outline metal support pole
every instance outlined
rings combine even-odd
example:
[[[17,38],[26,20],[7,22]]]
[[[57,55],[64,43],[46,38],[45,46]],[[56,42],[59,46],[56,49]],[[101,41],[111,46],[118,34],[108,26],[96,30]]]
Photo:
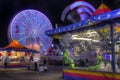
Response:
[[[63,65],[62,70],[62,80],[64,80],[64,66],[65,68],[64,63],[64,51],[66,50],[63,50],[63,56],[62,67]]]
[[[113,24],[110,24],[110,33],[111,41],[111,45],[112,57],[112,70],[114,73],[116,69],[114,68],[116,68],[115,65],[115,48],[114,35],[114,29]]]
[[[62,47],[63,56],[62,54],[63,57],[62,62],[62,80],[64,80],[64,70],[65,66],[64,63],[65,65],[64,60],[64,56],[65,46],[63,46],[61,40],[59,40],[61,45],[62,45],[63,49]]]

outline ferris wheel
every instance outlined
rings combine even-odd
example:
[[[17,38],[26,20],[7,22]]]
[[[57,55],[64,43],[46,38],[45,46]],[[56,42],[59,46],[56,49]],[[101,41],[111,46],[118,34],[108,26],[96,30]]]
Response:
[[[52,42],[52,38],[48,37],[50,36],[45,35],[45,31],[50,30],[52,29],[52,25],[48,18],[41,12],[37,11],[38,10],[29,9],[28,10],[24,10],[19,13],[14,17],[9,26],[8,30],[9,40],[12,41],[13,39],[17,39],[21,44],[26,45],[32,45],[30,44],[34,45],[35,44],[40,45],[40,51],[44,51],[48,49]]]

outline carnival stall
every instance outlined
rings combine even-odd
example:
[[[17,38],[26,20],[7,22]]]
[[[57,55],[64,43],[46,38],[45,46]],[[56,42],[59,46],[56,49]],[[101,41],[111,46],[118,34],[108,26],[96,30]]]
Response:
[[[112,80],[120,80],[120,57],[120,9],[117,9],[103,14],[97,15],[91,17],[87,20],[82,21],[77,23],[62,27],[52,30],[46,31],[46,35],[50,36],[54,38],[58,38],[60,42],[63,47],[63,53],[64,51],[63,60],[63,76],[64,80],[81,80],[79,79],[86,80],[107,80],[105,79]]]
[[[22,67],[26,67],[27,64],[30,59],[30,56],[34,54],[32,53],[39,53],[39,52],[35,50],[29,49],[22,45],[15,39],[9,44],[9,45],[5,47],[0,49],[1,56],[0,67],[3,67],[4,65],[5,60],[7,63],[7,68]]]

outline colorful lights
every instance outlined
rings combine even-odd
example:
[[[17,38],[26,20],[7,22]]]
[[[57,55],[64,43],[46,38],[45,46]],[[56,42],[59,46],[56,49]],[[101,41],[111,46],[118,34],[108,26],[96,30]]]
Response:
[[[52,25],[48,18],[42,13],[36,10],[30,9],[26,10],[24,10],[17,14],[13,19],[10,24],[8,34],[9,32],[9,37],[11,40],[16,39],[22,44],[25,45],[33,45],[35,44],[40,45],[40,52],[41,51],[46,51],[49,47],[52,41],[52,38],[49,37],[45,35],[45,31],[50,30],[52,29]],[[41,45],[42,43],[43,45],[42,47]],[[37,48],[32,48],[35,49]]]

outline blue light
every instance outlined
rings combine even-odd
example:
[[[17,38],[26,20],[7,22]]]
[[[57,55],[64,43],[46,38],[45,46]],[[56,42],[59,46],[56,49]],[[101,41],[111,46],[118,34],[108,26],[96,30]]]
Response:
[[[94,14],[93,13],[91,10],[85,7],[80,7],[82,8],[78,8],[77,11],[79,13],[85,12],[89,14],[90,15]]]
[[[77,1],[75,2],[74,3],[70,5],[70,9],[72,10],[77,7],[81,5],[87,6],[89,8],[94,12],[97,10],[90,4],[84,1]]]

